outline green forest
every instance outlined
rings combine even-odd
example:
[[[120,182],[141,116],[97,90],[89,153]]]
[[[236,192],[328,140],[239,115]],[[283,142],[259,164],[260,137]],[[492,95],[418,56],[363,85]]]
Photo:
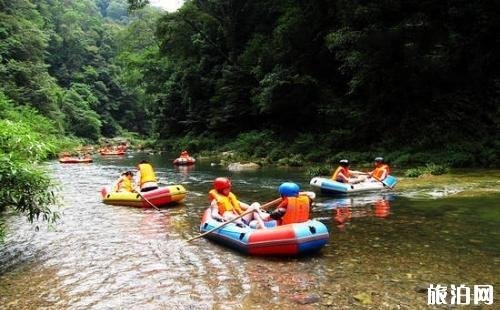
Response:
[[[53,194],[42,189],[50,188],[50,181],[37,164],[71,145],[98,143],[100,138],[122,136],[140,138],[156,149],[178,151],[183,147],[193,152],[233,150],[248,158],[264,158],[270,163],[284,162],[299,165],[306,163],[332,163],[343,157],[368,162],[376,154],[383,154],[391,163],[409,166],[431,162],[452,167],[500,167],[500,70],[500,7],[496,1],[356,1],[334,0],[301,1],[243,0],[189,0],[176,12],[170,13],[151,7],[143,0],[0,0],[0,167],[2,208],[13,205],[33,215],[48,214],[41,206],[55,201]]]

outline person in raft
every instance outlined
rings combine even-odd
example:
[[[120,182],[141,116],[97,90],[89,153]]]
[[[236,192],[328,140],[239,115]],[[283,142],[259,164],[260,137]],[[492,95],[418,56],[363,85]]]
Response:
[[[151,164],[147,160],[143,160],[138,163],[136,167],[137,171],[136,181],[137,187],[136,191],[145,192],[153,190],[158,189],[157,179],[153,168]]]
[[[373,178],[377,180],[377,181],[381,181],[385,179],[390,173],[390,168],[388,164],[384,163],[384,158],[382,157],[376,157],[374,160],[374,164],[375,168],[371,171],[367,174],[369,174],[368,179]]]
[[[367,174],[359,171],[354,171],[349,169],[349,162],[347,159],[343,159],[339,161],[339,166],[334,172],[331,178],[333,180],[342,183],[346,183],[355,184],[363,181],[367,178],[359,177],[359,176],[364,174],[365,175]]]
[[[256,203],[249,205],[238,200],[236,196],[231,191],[232,185],[230,179],[223,177],[217,177],[213,183],[213,189],[209,191],[208,196],[209,196],[211,215],[216,221],[229,221],[247,211],[253,210],[256,212],[250,212],[237,221],[237,225],[248,225],[253,220],[257,220],[257,226],[261,228],[265,227],[262,218],[263,214],[260,211],[260,204]]]
[[[179,157],[182,158],[188,158],[190,157],[189,153],[185,150],[181,152]]]
[[[127,171],[123,173],[122,173],[120,177],[115,183],[113,190],[116,192],[132,192],[134,191],[133,180],[133,175],[132,171]]]
[[[314,198],[314,193],[305,192],[305,194],[300,194],[300,188],[298,184],[290,182],[285,182],[278,187],[278,191],[281,196],[282,200],[275,210],[271,212],[265,220],[276,220],[280,226],[281,225],[304,222],[309,220],[309,215],[311,203]]]

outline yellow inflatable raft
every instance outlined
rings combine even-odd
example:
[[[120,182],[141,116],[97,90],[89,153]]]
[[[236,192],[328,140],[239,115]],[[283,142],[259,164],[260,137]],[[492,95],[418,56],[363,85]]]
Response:
[[[178,202],[184,199],[187,191],[182,185],[173,185],[171,186],[161,187],[155,190],[146,192],[142,192],[140,196],[137,192],[110,192],[109,188],[103,187],[101,191],[102,202],[106,204],[113,205],[141,207],[147,208],[152,207],[150,203],[156,207],[160,207]],[[141,195],[150,202],[149,204]]]

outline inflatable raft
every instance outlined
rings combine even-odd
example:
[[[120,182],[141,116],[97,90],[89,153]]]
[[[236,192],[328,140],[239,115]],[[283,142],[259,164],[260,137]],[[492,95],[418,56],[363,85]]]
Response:
[[[265,222],[269,227],[266,229],[255,229],[247,226],[243,227],[239,227],[234,223],[230,223],[206,235],[205,237],[246,254],[264,256],[276,256],[280,255],[292,256],[301,255],[318,251],[328,242],[329,238],[328,230],[324,224],[316,220],[309,220],[305,222],[276,226],[276,221]],[[203,215],[200,227],[200,232],[204,233],[222,224],[212,218],[208,208]]]
[[[333,180],[329,178],[315,177],[310,181],[310,185],[321,190],[321,192],[325,193],[336,194],[344,194],[361,192],[372,191],[380,191],[393,188],[397,184],[397,179],[392,176],[387,176],[383,181],[379,181],[373,180],[365,181],[355,184],[351,184],[338,182]]]
[[[126,152],[122,150],[118,151],[119,150],[111,151],[102,151],[101,149],[100,154],[103,155],[124,155],[125,153]]]
[[[149,208],[151,202],[155,207],[160,207],[178,202],[184,199],[187,191],[182,185],[174,185],[159,188],[158,189],[146,192],[141,192],[141,195],[135,192],[111,192],[108,187],[103,187],[101,191],[102,202],[106,204],[112,205],[127,206]],[[141,197],[142,194],[150,203]]]
[[[196,162],[195,158],[188,156],[190,157],[182,157],[176,158],[173,162],[174,165],[191,165],[195,163]]]
[[[92,163],[94,159],[90,158],[83,158],[67,157],[63,157],[59,159],[60,164],[61,163],[67,164],[80,163]]]

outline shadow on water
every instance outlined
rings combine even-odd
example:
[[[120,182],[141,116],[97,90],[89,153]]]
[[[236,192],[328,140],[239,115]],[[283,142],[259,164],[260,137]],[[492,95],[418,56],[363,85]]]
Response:
[[[316,255],[297,258],[262,258],[245,256],[204,239],[186,243],[186,239],[197,235],[202,212],[208,206],[207,193],[215,176],[228,176],[232,178],[235,192],[241,200],[266,202],[275,199],[277,186],[284,181],[297,181],[304,190],[310,190],[307,177],[300,170],[268,168],[252,172],[229,172],[223,167],[199,160],[195,166],[175,167],[171,164],[176,155],[131,154],[127,156],[96,157],[93,165],[63,165],[49,162],[48,167],[59,182],[65,207],[60,222],[51,230],[42,225],[39,232],[21,216],[9,215],[6,240],[0,251],[0,303],[5,309],[44,308],[80,309],[85,308],[160,308],[219,309],[250,308],[274,309],[298,307],[349,309],[353,307],[427,309],[427,288],[429,284],[460,285],[490,284],[498,287],[500,221],[498,185],[485,176],[471,177],[476,183],[491,189],[488,196],[474,197],[448,192],[438,197],[428,193],[452,186],[447,183],[412,187],[403,181],[393,192],[345,197],[318,196],[312,208],[312,216],[326,224],[330,232],[330,242]],[[99,201],[100,186],[111,184],[122,171],[130,169],[142,158],[149,158],[155,167],[162,184],[183,184],[189,191],[184,203],[159,210],[104,205]]]

